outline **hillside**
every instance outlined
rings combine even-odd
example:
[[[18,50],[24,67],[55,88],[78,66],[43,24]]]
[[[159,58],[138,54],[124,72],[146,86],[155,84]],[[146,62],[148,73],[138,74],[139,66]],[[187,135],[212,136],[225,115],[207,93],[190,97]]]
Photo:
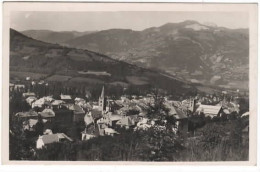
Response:
[[[78,37],[92,33],[94,33],[94,31],[79,32],[75,31],[61,31],[61,32],[46,30],[26,30],[21,32],[23,34],[34,39],[43,41],[49,43],[54,43],[63,44],[63,43],[72,39],[74,39]]]
[[[136,31],[124,29],[114,29],[101,31],[82,36],[66,41],[67,46],[86,49],[102,53],[116,59],[147,68],[154,68],[158,70],[164,71],[181,79],[197,83],[216,85],[226,87],[238,86],[245,89],[248,88],[249,40],[249,36],[248,29],[231,29],[209,25],[204,25],[194,21],[187,21],[179,23],[168,23],[162,26],[158,27],[149,28],[142,31]],[[241,85],[242,82],[246,84]]]
[[[11,79],[25,79],[26,75],[36,80],[42,79],[51,82],[59,81],[65,83],[69,83],[73,85],[82,84],[95,86],[97,84],[108,84],[126,86],[144,86],[148,87],[155,86],[165,89],[171,92],[183,93],[191,90],[191,86],[175,79],[171,76],[167,76],[151,70],[149,70],[129,64],[125,62],[115,60],[107,56],[97,53],[91,51],[65,47],[60,45],[47,43],[35,40],[24,35],[12,29],[10,31],[10,67]]]

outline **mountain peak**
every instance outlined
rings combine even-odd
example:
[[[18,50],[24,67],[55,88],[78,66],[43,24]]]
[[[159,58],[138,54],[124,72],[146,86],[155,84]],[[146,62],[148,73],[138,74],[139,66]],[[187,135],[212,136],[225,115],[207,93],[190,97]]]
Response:
[[[186,20],[182,22],[179,23],[182,24],[188,25],[191,24],[200,24],[200,23],[194,20]]]
[[[161,26],[162,27],[166,27],[175,26],[180,25],[178,26],[183,26],[193,24],[201,24],[199,22],[192,20],[185,20],[185,21],[177,23],[167,23]]]

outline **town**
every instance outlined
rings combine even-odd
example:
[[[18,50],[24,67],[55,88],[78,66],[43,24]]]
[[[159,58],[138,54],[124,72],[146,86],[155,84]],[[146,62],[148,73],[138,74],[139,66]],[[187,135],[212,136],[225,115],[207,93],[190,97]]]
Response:
[[[248,144],[249,121],[249,116],[248,107],[241,107],[241,99],[242,95],[238,92],[230,94],[226,91],[216,94],[199,94],[180,100],[175,100],[169,95],[161,94],[162,90],[158,89],[154,89],[151,93],[144,95],[128,95],[124,94],[117,98],[106,94],[106,85],[103,85],[98,99],[91,99],[91,92],[85,90],[83,94],[71,95],[61,91],[59,96],[54,96],[44,90],[41,97],[35,88],[38,87],[45,88],[51,85],[43,81],[33,81],[30,77],[26,77],[24,82],[20,83],[16,82],[10,84],[10,136],[14,136],[18,133],[12,130],[19,130],[19,135],[25,135],[25,139],[31,143],[29,149],[35,155],[37,151],[44,149],[50,145],[57,143],[87,142],[100,137],[112,137],[120,136],[122,131],[130,131],[134,132],[143,131],[147,131],[152,128],[172,132],[176,137],[180,136],[186,140],[196,140],[200,135],[198,131],[208,123],[227,122],[239,119],[243,119],[244,122],[241,129],[242,134],[241,138],[243,145]],[[229,134],[230,131],[224,131]]]

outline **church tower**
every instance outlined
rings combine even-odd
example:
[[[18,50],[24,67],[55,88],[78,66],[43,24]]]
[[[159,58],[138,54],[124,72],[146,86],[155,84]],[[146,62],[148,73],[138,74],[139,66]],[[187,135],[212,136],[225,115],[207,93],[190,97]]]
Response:
[[[196,99],[191,98],[189,102],[189,109],[193,114],[195,111]]]
[[[106,110],[106,106],[105,93],[104,86],[103,86],[101,94],[99,98],[99,106],[102,111],[102,112]]]

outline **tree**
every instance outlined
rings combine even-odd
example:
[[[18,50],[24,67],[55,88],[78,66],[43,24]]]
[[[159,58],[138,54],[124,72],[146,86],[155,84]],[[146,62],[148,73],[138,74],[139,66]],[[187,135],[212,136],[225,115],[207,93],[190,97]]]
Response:
[[[35,132],[37,136],[42,135],[43,135],[44,126],[43,121],[43,120],[40,114],[38,116],[38,121],[35,126]]]
[[[152,102],[149,102],[148,105],[147,113],[147,117],[152,120],[155,119],[159,121],[161,121],[165,120],[168,115],[169,109],[165,107],[164,103],[165,101],[163,97],[161,96],[160,95],[158,89],[153,89],[152,98]]]
[[[140,139],[136,148],[136,152],[135,153],[138,160],[147,161],[176,161],[180,155],[179,152],[184,148],[181,144],[181,142],[179,138],[174,132],[168,131],[157,126],[154,126],[147,130],[142,130],[138,131],[139,137]]]

